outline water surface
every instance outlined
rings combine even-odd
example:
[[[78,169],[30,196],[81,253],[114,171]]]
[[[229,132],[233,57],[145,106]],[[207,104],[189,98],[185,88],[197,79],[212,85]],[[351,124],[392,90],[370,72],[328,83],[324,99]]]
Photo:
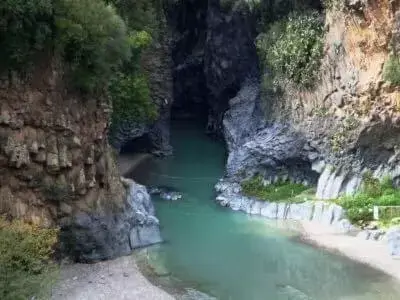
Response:
[[[175,156],[162,160],[154,160],[137,169],[132,176],[143,184],[172,186],[183,193],[183,199],[176,202],[167,202],[160,199],[155,199],[157,214],[162,225],[162,234],[167,243],[147,249],[146,256],[147,261],[155,272],[152,279],[164,284],[176,284],[182,287],[191,287],[223,300],[287,300],[314,299],[318,300],[349,299],[393,299],[400,300],[400,291],[392,279],[375,270],[342,257],[302,243],[293,237],[293,233],[283,229],[274,222],[240,213],[236,213],[215,204],[213,186],[218,179],[223,176],[225,159],[224,147],[203,134],[202,129],[188,123],[180,123],[173,126],[172,141]]]

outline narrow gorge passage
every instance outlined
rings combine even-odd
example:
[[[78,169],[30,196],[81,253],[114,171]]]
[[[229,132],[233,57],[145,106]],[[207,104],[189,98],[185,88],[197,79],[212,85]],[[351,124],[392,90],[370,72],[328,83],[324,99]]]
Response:
[[[153,197],[162,228],[162,234],[167,243],[139,251],[138,256],[143,269],[152,281],[179,293],[186,288],[193,288],[221,300],[296,299],[364,299],[397,299],[400,292],[391,278],[369,268],[349,260],[299,242],[295,235],[280,224],[238,213],[219,207],[214,202],[213,186],[224,173],[225,152],[223,145],[216,142],[204,134],[204,128],[193,123],[179,121],[172,125],[172,144],[174,148],[174,156],[161,160],[144,161],[131,177],[143,184],[151,186],[166,186],[179,190],[183,195],[183,199],[176,201],[167,201]]]

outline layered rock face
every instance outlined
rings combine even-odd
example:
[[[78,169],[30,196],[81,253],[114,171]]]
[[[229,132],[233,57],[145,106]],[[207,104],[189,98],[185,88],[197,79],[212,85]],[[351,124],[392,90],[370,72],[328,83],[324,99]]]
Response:
[[[256,106],[259,99],[247,91],[248,102],[231,100],[229,111],[224,115],[225,137],[228,141],[234,141],[228,160],[228,174],[242,176],[246,173],[261,173],[268,177],[273,174],[298,181],[305,179],[309,182],[318,183],[317,196],[323,199],[331,199],[345,193],[351,194],[360,187],[363,174],[367,171],[380,178],[390,176],[398,185],[400,176],[399,160],[400,130],[398,102],[399,90],[383,80],[384,64],[389,58],[389,42],[397,48],[398,22],[399,13],[396,4],[392,1],[374,1],[366,3],[362,2],[356,11],[350,4],[344,11],[327,11],[325,23],[327,31],[325,37],[325,49],[319,78],[315,88],[311,90],[300,90],[287,82],[283,83],[282,95],[271,93],[262,96],[265,118],[268,124],[263,128],[246,132],[243,128],[255,128],[252,107]],[[235,121],[238,115],[242,122]]]
[[[62,68],[55,61],[45,63],[37,68],[30,78],[22,79],[13,73],[0,79],[0,214],[5,214],[12,218],[19,218],[43,226],[61,226],[61,242],[63,250],[78,259],[87,261],[107,258],[122,254],[132,247],[143,244],[146,238],[140,239],[140,242],[129,243],[129,236],[133,228],[140,223],[140,219],[132,209],[133,205],[137,210],[138,205],[131,204],[148,196],[145,190],[132,196],[132,190],[128,194],[122,184],[115,164],[113,152],[108,144],[107,133],[110,108],[105,99],[86,98],[81,95],[67,91],[62,76]],[[154,211],[147,209],[151,215]]]

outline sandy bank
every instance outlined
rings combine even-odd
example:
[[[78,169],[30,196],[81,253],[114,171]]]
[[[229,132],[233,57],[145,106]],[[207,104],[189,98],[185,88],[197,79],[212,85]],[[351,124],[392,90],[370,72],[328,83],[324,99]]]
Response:
[[[333,227],[314,222],[302,221],[301,226],[302,239],[305,241],[324,248],[330,251],[338,252],[356,261],[363,263],[380,270],[392,276],[400,281],[400,259],[395,259],[390,256],[387,245],[384,241],[380,241],[364,240],[360,238],[354,237],[348,235],[337,233]]]
[[[148,300],[172,300],[174,298],[159,288],[151,284],[140,272],[134,260],[133,255],[112,260],[93,264],[76,264],[64,266],[61,269],[60,280],[53,290],[52,300]]]

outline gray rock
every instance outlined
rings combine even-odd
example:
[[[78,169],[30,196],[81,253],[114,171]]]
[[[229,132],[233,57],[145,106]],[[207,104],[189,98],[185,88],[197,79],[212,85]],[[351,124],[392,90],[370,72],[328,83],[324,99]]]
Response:
[[[351,232],[355,230],[355,228],[348,219],[342,219],[338,221],[331,224],[338,230],[339,233],[343,233],[346,234]]]
[[[389,251],[392,256],[400,257],[400,227],[393,227],[388,230],[386,234],[386,238],[388,242]]]
[[[289,205],[286,203],[278,203],[277,206],[277,219],[286,219]]]
[[[161,198],[165,200],[172,201],[180,200],[182,198],[182,194],[181,194],[178,192],[162,192],[160,195]]]
[[[277,217],[277,215],[278,207],[276,203],[272,203],[264,202],[261,208],[261,215],[267,218],[272,219],[276,219]]]
[[[370,238],[371,233],[367,230],[364,230],[362,231],[357,234],[357,238],[359,238],[365,240],[369,240]]]
[[[251,207],[250,214],[255,215],[260,215],[261,213],[261,209],[263,206],[263,202],[259,201],[254,201]]]
[[[61,226],[60,238],[61,250],[75,260],[82,262],[90,262],[108,259],[123,255],[129,254],[134,248],[141,247],[161,242],[161,238],[159,228],[159,222],[155,215],[155,210],[148,193],[145,187],[134,182],[128,179],[124,179],[123,183],[127,188],[127,196],[125,208],[118,212],[105,212],[102,214],[95,214],[79,213],[69,220],[65,220]]]
[[[312,202],[306,202],[298,204],[294,203],[295,204],[290,204],[288,212],[287,219],[298,220],[311,220],[314,206]]]
[[[323,201],[316,201],[314,205],[314,211],[312,219],[312,221],[321,222],[322,222],[323,217],[323,213],[324,207],[325,205]]]
[[[152,226],[148,226],[138,227],[138,233],[139,239],[141,243],[141,247],[142,247],[158,243],[161,243],[162,241],[159,229],[160,228],[156,225],[150,225]]]
[[[381,237],[386,233],[382,230],[378,230],[380,229],[376,230],[370,230],[369,229],[370,235],[369,239],[377,241],[381,239]]]

